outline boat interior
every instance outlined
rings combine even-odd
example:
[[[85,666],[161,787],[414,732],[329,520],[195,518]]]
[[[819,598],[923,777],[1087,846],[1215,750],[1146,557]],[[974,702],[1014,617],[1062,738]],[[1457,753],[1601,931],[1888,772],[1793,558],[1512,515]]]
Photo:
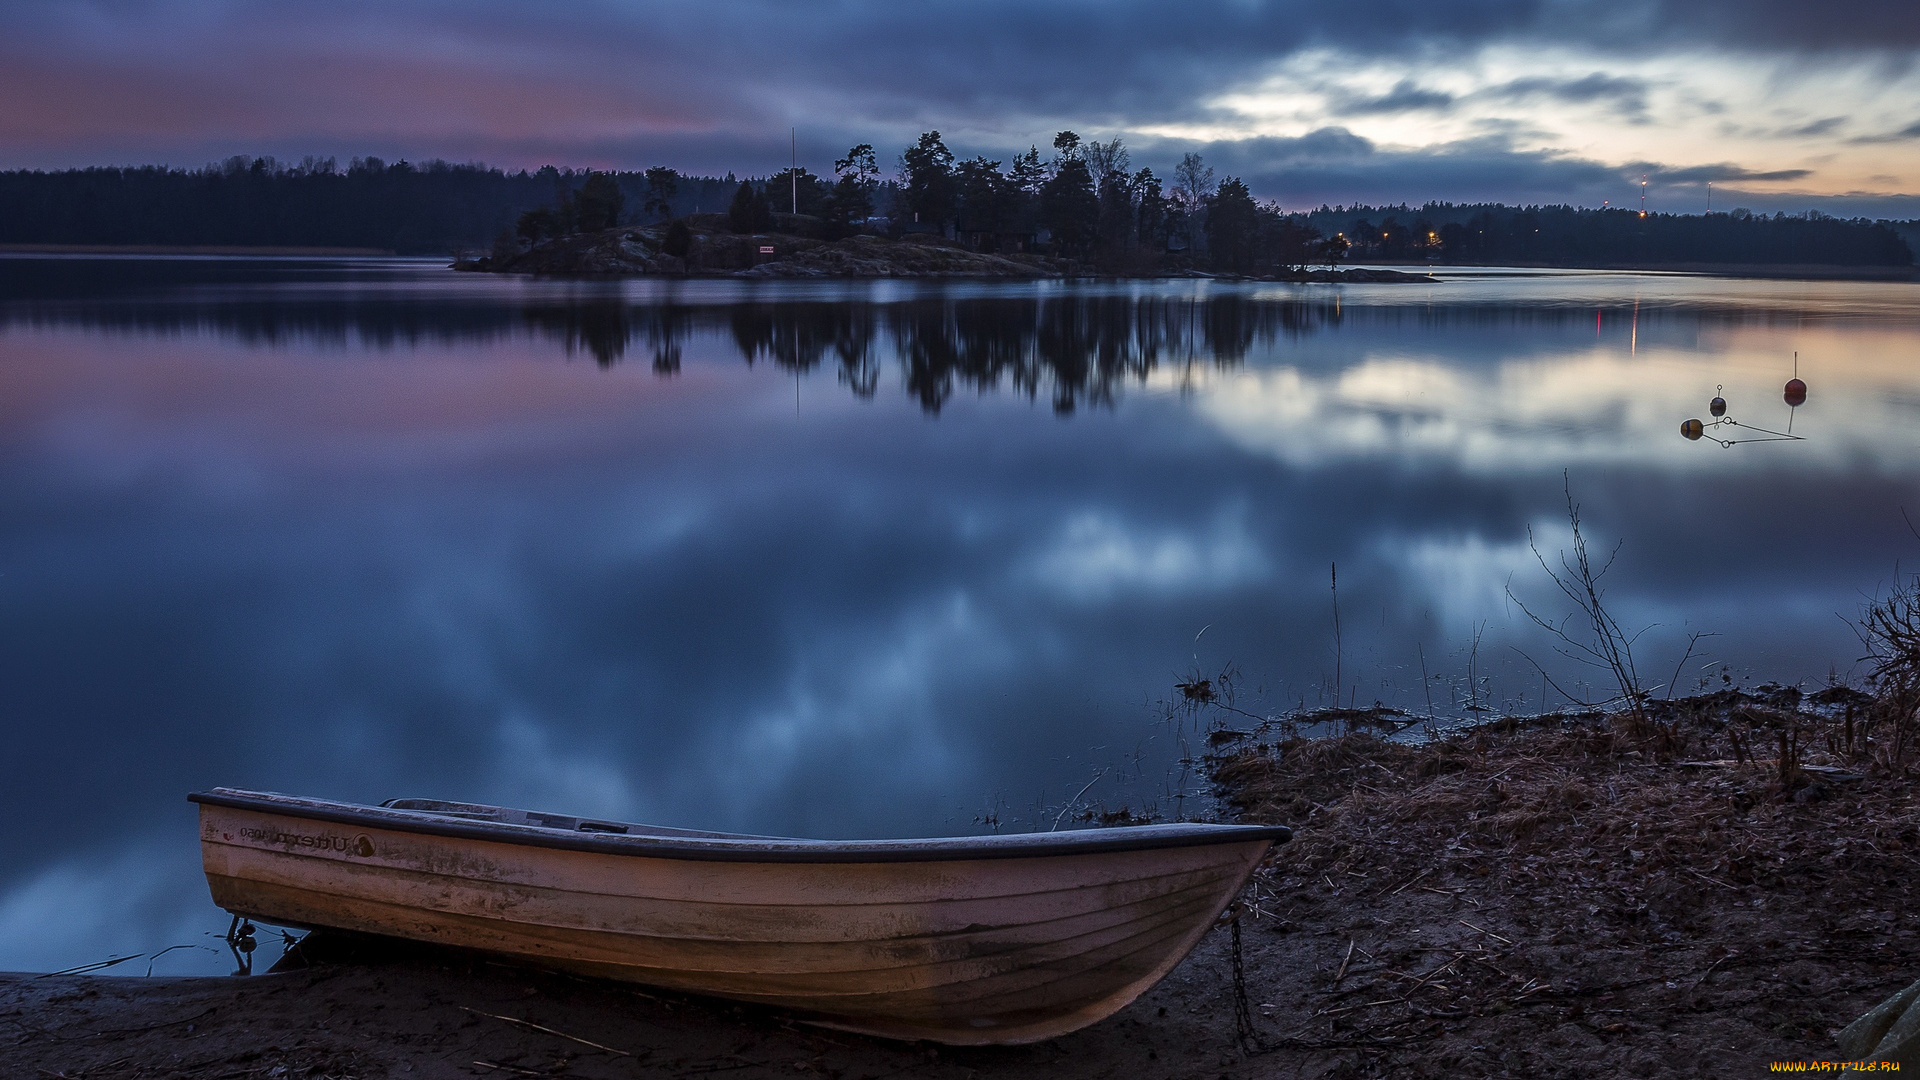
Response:
[[[720,832],[689,830],[622,822],[616,822],[529,810],[442,800],[401,798],[388,800],[380,804],[383,808],[408,811],[455,819],[517,825],[577,833],[740,840],[787,840],[791,838]]]

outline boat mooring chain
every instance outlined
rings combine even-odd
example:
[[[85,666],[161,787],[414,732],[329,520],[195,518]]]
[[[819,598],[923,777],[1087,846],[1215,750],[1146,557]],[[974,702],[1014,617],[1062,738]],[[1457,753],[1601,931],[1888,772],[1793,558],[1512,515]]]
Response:
[[[255,938],[255,927],[241,916],[235,913],[224,940],[229,946],[237,965],[235,975],[242,976],[251,975],[253,954],[257,946]]]
[[[1245,980],[1242,953],[1242,939],[1240,923],[1240,907],[1237,901],[1230,908],[1230,955],[1236,1029],[1236,1040],[1244,1054],[1251,1056],[1264,1054],[1273,1050],[1259,1036],[1253,1022]]]

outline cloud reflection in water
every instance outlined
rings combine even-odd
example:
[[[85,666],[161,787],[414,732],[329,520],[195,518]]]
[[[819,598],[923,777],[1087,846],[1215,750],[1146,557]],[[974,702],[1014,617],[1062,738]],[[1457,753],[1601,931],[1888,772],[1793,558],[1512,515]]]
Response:
[[[1526,535],[1562,542],[1561,471],[1569,469],[1596,533],[1627,541],[1609,598],[1626,623],[1660,622],[1645,649],[1661,682],[1687,629],[1719,630],[1706,660],[1761,677],[1819,678],[1856,651],[1840,621],[1914,544],[1898,517],[1916,482],[1910,291],[1607,275],[1469,279],[1434,288],[1285,288],[1219,285],[682,286],[475,280],[403,263],[233,265],[219,262],[11,291],[0,309],[0,676],[14,762],[0,835],[0,966],[49,967],[162,945],[206,922],[185,790],[222,783],[368,800],[412,794],[497,801],[686,825],[847,837],[965,831],[991,806],[1015,829],[1042,825],[1098,768],[1117,767],[1089,797],[1170,808],[1171,734],[1153,704],[1190,665],[1237,663],[1250,710],[1331,700],[1329,563],[1339,563],[1348,696],[1425,709],[1418,657],[1430,665],[1438,709],[1455,703],[1475,627],[1494,698],[1536,707],[1539,684],[1509,645],[1550,658],[1507,607],[1504,588],[1541,595]],[[1815,395],[1796,420],[1808,442],[1722,451],[1676,435],[1717,384],[1758,422],[1796,348]]]

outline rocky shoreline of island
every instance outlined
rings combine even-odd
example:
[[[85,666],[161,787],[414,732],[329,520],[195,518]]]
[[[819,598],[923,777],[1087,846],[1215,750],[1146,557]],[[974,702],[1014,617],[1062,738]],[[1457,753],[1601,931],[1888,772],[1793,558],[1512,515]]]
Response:
[[[669,223],[617,227],[547,239],[524,250],[455,258],[451,268],[462,271],[564,277],[718,277],[752,279],[865,279],[914,278],[1041,279],[1140,277],[1335,283],[1431,283],[1441,280],[1430,274],[1371,268],[1302,268],[1288,273],[1248,276],[1163,268],[1140,274],[1120,274],[1059,257],[1021,252],[980,252],[935,233],[911,233],[895,237],[859,233],[832,241],[807,234],[806,221],[794,221],[795,230],[740,234],[726,227],[724,215],[695,215]]]

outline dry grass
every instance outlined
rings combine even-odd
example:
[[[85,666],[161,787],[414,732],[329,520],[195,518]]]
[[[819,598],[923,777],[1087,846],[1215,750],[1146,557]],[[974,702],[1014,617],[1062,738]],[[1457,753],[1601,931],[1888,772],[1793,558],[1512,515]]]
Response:
[[[1352,1047],[1341,1060],[1352,1075],[1421,1075],[1463,1070],[1488,1075],[1700,1075],[1726,1072],[1729,1061],[1833,1057],[1832,1032],[1920,972],[1920,911],[1909,916],[1920,858],[1920,805],[1896,746],[1902,734],[1864,694],[1836,689],[1804,702],[1797,691],[1773,687],[1649,705],[1647,718],[1587,716],[1500,721],[1414,747],[1362,733],[1331,739],[1236,740],[1210,759],[1217,788],[1243,820],[1293,824],[1297,831],[1256,881],[1255,917],[1282,937],[1256,956],[1266,966],[1268,1014],[1294,1047]],[[1343,980],[1329,977],[1349,942],[1359,950]]]

